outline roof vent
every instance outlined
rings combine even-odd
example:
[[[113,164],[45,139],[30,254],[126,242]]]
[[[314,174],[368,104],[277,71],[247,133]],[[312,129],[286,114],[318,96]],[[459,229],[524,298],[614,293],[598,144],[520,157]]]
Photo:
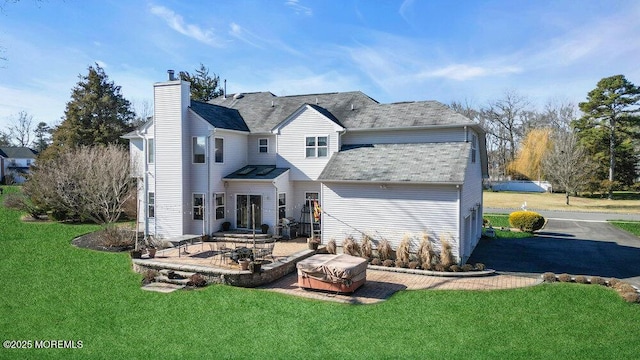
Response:
[[[235,100],[243,98],[244,95],[242,93],[238,93],[233,96],[233,97]]]
[[[273,106],[275,105],[273,99],[271,102],[271,107],[275,107]]]
[[[319,100],[318,102],[318,97],[316,97],[315,102],[317,106],[318,104]]]
[[[168,79],[169,81],[173,81],[176,80],[174,76],[174,70],[167,70],[168,75]]]
[[[355,110],[354,109],[354,105],[352,102],[351,107],[351,111]]]

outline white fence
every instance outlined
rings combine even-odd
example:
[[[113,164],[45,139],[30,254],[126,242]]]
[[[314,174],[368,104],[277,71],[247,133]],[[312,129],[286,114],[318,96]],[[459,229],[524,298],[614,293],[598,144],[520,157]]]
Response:
[[[505,191],[528,192],[552,192],[552,186],[550,182],[544,181],[522,181],[512,180],[510,181],[495,181],[488,184],[490,189],[494,191]]]

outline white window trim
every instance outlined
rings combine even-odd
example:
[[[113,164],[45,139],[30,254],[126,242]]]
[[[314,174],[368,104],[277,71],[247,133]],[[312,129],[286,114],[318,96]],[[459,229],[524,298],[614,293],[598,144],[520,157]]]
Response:
[[[304,138],[304,155],[305,159],[321,159],[328,158],[330,154],[330,136],[327,134],[321,134],[317,135],[305,135]],[[315,155],[313,156],[307,156],[307,149],[312,147],[308,146],[307,145],[307,138],[310,137],[314,137],[315,139],[315,145],[314,147],[315,151]],[[326,137],[327,141],[327,145],[325,146],[319,146],[318,143],[318,138],[320,137]],[[327,155],[325,156],[318,156],[318,149],[321,148],[325,148],[326,146],[327,151]]]
[[[192,211],[192,220],[197,221],[204,221],[206,214],[206,194],[202,193],[192,193],[192,207],[191,205]],[[202,219],[197,219],[195,218],[196,214],[195,209],[196,205],[195,204],[195,196],[197,195],[201,195],[203,204],[202,207]]]
[[[268,154],[269,152],[269,138],[258,138],[258,154]],[[261,140],[266,140],[266,144],[265,145],[261,145]],[[266,148],[266,152],[262,152],[259,150],[264,147]]]
[[[286,192],[280,192],[276,195],[278,195],[277,200],[277,208],[278,220],[280,220],[281,219],[279,215],[280,215],[280,209],[283,208],[284,208],[285,217],[286,217],[286,213],[287,207],[288,196]],[[284,195],[284,199],[285,199],[284,205],[280,205],[280,200],[279,202],[280,196],[280,195]]]
[[[147,194],[147,217],[150,219],[155,219],[155,193],[150,191]],[[151,198],[151,194],[153,194],[153,202],[152,204],[150,200]],[[150,209],[153,208],[153,216],[150,215],[151,213]]]
[[[147,138],[146,141],[146,154],[147,164],[151,164],[155,163],[155,139],[153,138]],[[150,156],[152,154],[153,154],[153,158],[152,160]],[[152,145],[149,145],[151,141]]]
[[[213,194],[213,201],[215,213],[216,220],[221,220],[226,219],[226,204],[227,202],[226,197],[226,193],[224,192],[217,192]],[[217,218],[218,208],[223,208],[223,217],[221,218]],[[218,205],[217,203],[217,199],[218,195],[221,195],[223,200],[223,205]]]
[[[207,137],[205,136],[192,136],[191,147],[191,160],[194,165],[206,164],[207,160]],[[203,162],[195,162],[195,146],[194,139],[198,139],[196,138],[202,138],[205,140],[204,155],[203,153],[204,158]]]
[[[225,142],[224,137],[214,137],[214,141],[213,146],[214,147],[213,152],[213,156],[214,164],[224,164],[225,156]],[[220,162],[217,161],[216,156],[216,142],[218,139],[222,140],[222,161]]]
[[[477,153],[477,147],[478,139],[476,135],[472,133],[471,138],[471,150],[472,152],[471,157],[471,161],[472,163],[476,163]]]

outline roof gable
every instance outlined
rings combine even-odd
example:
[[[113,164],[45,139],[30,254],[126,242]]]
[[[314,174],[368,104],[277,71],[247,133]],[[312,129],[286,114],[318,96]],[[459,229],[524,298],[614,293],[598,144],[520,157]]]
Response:
[[[336,131],[341,131],[345,129],[340,123],[338,119],[329,112],[322,108],[318,106],[310,104],[303,104],[294,112],[288,117],[272,129],[271,132],[278,133],[281,129],[285,127],[296,119],[303,113],[308,110],[314,111],[318,113],[329,121],[333,123],[336,128]]]
[[[463,142],[451,142],[449,143],[392,144],[359,145],[344,147],[341,151],[334,154],[318,178],[319,181],[380,182],[435,183],[440,184],[462,184],[469,158],[471,143]]]

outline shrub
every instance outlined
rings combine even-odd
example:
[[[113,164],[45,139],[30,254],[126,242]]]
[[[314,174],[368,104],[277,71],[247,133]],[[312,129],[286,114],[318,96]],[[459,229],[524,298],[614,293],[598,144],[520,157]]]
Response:
[[[337,247],[336,246],[336,242],[334,238],[330,239],[328,243],[327,242],[327,247],[326,247],[329,254],[336,254]]]
[[[383,239],[379,242],[378,247],[378,252],[380,259],[384,261],[387,260],[391,260],[393,251],[390,244],[387,239]]]
[[[148,269],[143,272],[143,278],[142,283],[145,284],[153,283],[160,274],[157,270],[152,269]]]
[[[545,272],[542,276],[544,282],[552,283],[556,281],[556,276],[554,273],[550,272]]]
[[[572,280],[572,279],[571,275],[565,273],[558,275],[558,280],[561,282],[571,282]]]
[[[397,259],[407,264],[410,260],[410,253],[411,239],[409,234],[405,234],[396,252]]]
[[[12,193],[6,195],[4,199],[4,206],[10,209],[15,210],[27,212],[31,217],[35,219],[39,219],[45,212],[39,207],[33,204],[31,200],[24,195],[20,193]]]
[[[411,261],[410,263],[409,261],[408,267],[411,269],[415,269],[419,266],[419,262],[417,261]]]
[[[397,259],[394,264],[396,265],[394,266],[400,268],[404,268],[408,267],[407,263],[401,260]]]
[[[536,212],[530,211],[515,211],[509,215],[509,222],[511,226],[519,229],[522,231],[531,232],[536,231],[542,228],[545,221],[544,217]]]
[[[622,293],[621,295],[623,299],[627,302],[634,303],[640,303],[640,295],[636,292],[628,292],[626,293]]]
[[[374,265],[379,266],[383,263],[382,262],[379,258],[373,258],[371,261],[371,265]]]
[[[486,268],[485,264],[481,263],[476,263],[474,266],[476,270],[480,271],[484,271]]]
[[[390,259],[388,259],[383,261],[383,266],[388,267],[393,267],[394,263],[394,261]]]
[[[444,265],[440,263],[438,263],[432,266],[433,270],[440,272],[442,272],[446,271],[446,269]]]
[[[465,272],[469,272],[474,270],[474,267],[470,264],[464,264],[462,267],[462,271]]]
[[[362,257],[369,259],[372,257],[373,253],[371,238],[367,235],[366,234],[362,236],[362,240],[361,249]]]
[[[360,246],[352,237],[348,237],[344,240],[343,245],[343,253],[353,256],[360,256],[361,251],[360,250]]]
[[[418,258],[422,268],[425,269],[430,269],[433,263],[434,257],[434,253],[431,242],[428,237],[428,234],[425,232],[423,232],[422,237],[418,251]]]
[[[635,288],[629,284],[628,283],[620,282],[613,288],[616,290],[621,293],[636,292]]]
[[[453,256],[451,249],[451,245],[449,241],[443,236],[441,236],[441,243],[440,262],[445,268],[450,266],[454,263]]]
[[[449,269],[450,271],[455,272],[461,272],[462,270],[462,269],[459,265],[455,264],[454,264],[449,267]]]
[[[606,285],[606,281],[601,277],[597,276],[592,276],[590,279],[590,283],[596,285]]]
[[[608,282],[608,286],[614,288],[619,282],[620,284],[620,280],[616,278],[610,278]]]
[[[188,284],[189,286],[202,287],[206,286],[207,282],[205,277],[201,274],[197,273],[192,275],[189,278]]]
[[[575,282],[578,283],[583,284],[587,284],[588,282],[587,278],[585,276],[579,275],[575,277]]]
[[[107,226],[96,235],[100,237],[100,244],[105,247],[112,248],[129,248],[134,247],[135,243],[135,232],[117,228],[114,226]]]

